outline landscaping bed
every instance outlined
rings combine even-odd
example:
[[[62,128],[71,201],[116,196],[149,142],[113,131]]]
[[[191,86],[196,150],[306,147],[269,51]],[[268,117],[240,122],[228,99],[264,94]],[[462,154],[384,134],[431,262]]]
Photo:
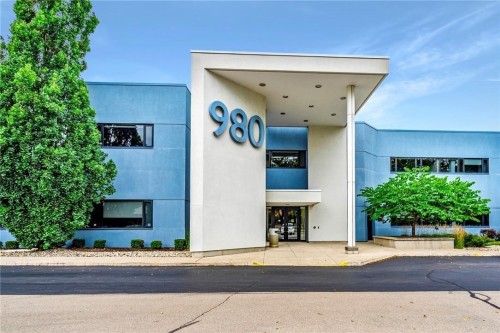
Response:
[[[142,249],[120,248],[107,248],[103,249],[85,248],[58,248],[60,249],[44,250],[3,250],[5,249],[0,250],[0,256],[7,257],[191,257],[191,253],[188,251],[176,251],[173,249],[168,248],[164,249]]]

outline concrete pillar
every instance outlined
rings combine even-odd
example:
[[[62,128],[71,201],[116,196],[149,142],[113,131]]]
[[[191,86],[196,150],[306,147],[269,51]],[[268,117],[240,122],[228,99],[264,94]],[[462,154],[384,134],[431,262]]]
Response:
[[[355,163],[355,91],[355,87],[351,85],[347,87],[347,201],[347,245],[345,248],[346,253],[351,254],[358,253],[358,249],[355,242]]]

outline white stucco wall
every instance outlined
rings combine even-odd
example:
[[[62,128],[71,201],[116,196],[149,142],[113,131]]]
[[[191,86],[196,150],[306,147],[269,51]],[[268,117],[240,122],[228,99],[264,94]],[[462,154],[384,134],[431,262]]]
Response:
[[[308,228],[309,241],[345,241],[347,238],[347,183],[346,178],[347,170],[346,137],[346,127],[317,126],[309,126],[308,149],[308,179],[310,188],[321,189],[322,193],[322,202],[309,208],[309,230]]]
[[[248,116],[259,115],[265,123],[266,109],[266,102],[263,96],[204,69],[205,63],[194,55],[193,60],[193,83],[192,124],[191,133],[192,137],[191,192],[191,251],[198,252],[265,247],[266,206],[265,175],[265,141],[261,148],[254,148],[248,140],[244,143],[235,143],[229,135],[229,126],[221,136],[215,137],[212,132],[220,126],[210,118],[208,111],[210,104],[215,101],[220,101],[225,104],[229,112],[236,108],[242,109]]]

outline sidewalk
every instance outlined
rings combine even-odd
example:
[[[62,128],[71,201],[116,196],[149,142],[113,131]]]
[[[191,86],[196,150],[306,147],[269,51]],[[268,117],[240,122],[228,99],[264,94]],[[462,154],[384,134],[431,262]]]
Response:
[[[394,257],[415,256],[500,256],[500,252],[498,248],[496,250],[483,248],[456,250],[399,250],[375,245],[371,242],[357,244],[359,248],[359,254],[344,254],[345,242],[310,243],[296,242],[281,242],[279,248],[268,248],[264,251],[202,258],[184,257],[108,257],[104,256],[96,257],[38,257],[22,256],[14,257],[0,256],[0,266],[143,266],[360,266]]]

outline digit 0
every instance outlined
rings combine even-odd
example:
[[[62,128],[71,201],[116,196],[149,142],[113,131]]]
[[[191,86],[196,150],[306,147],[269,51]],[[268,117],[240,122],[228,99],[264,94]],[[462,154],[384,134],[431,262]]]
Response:
[[[264,141],[264,124],[262,120],[258,115],[253,115],[250,119],[248,123],[248,132],[249,140],[252,146],[256,148],[257,148],[261,147]],[[254,128],[256,124],[258,127],[259,137],[258,141],[256,141],[254,133]]]

